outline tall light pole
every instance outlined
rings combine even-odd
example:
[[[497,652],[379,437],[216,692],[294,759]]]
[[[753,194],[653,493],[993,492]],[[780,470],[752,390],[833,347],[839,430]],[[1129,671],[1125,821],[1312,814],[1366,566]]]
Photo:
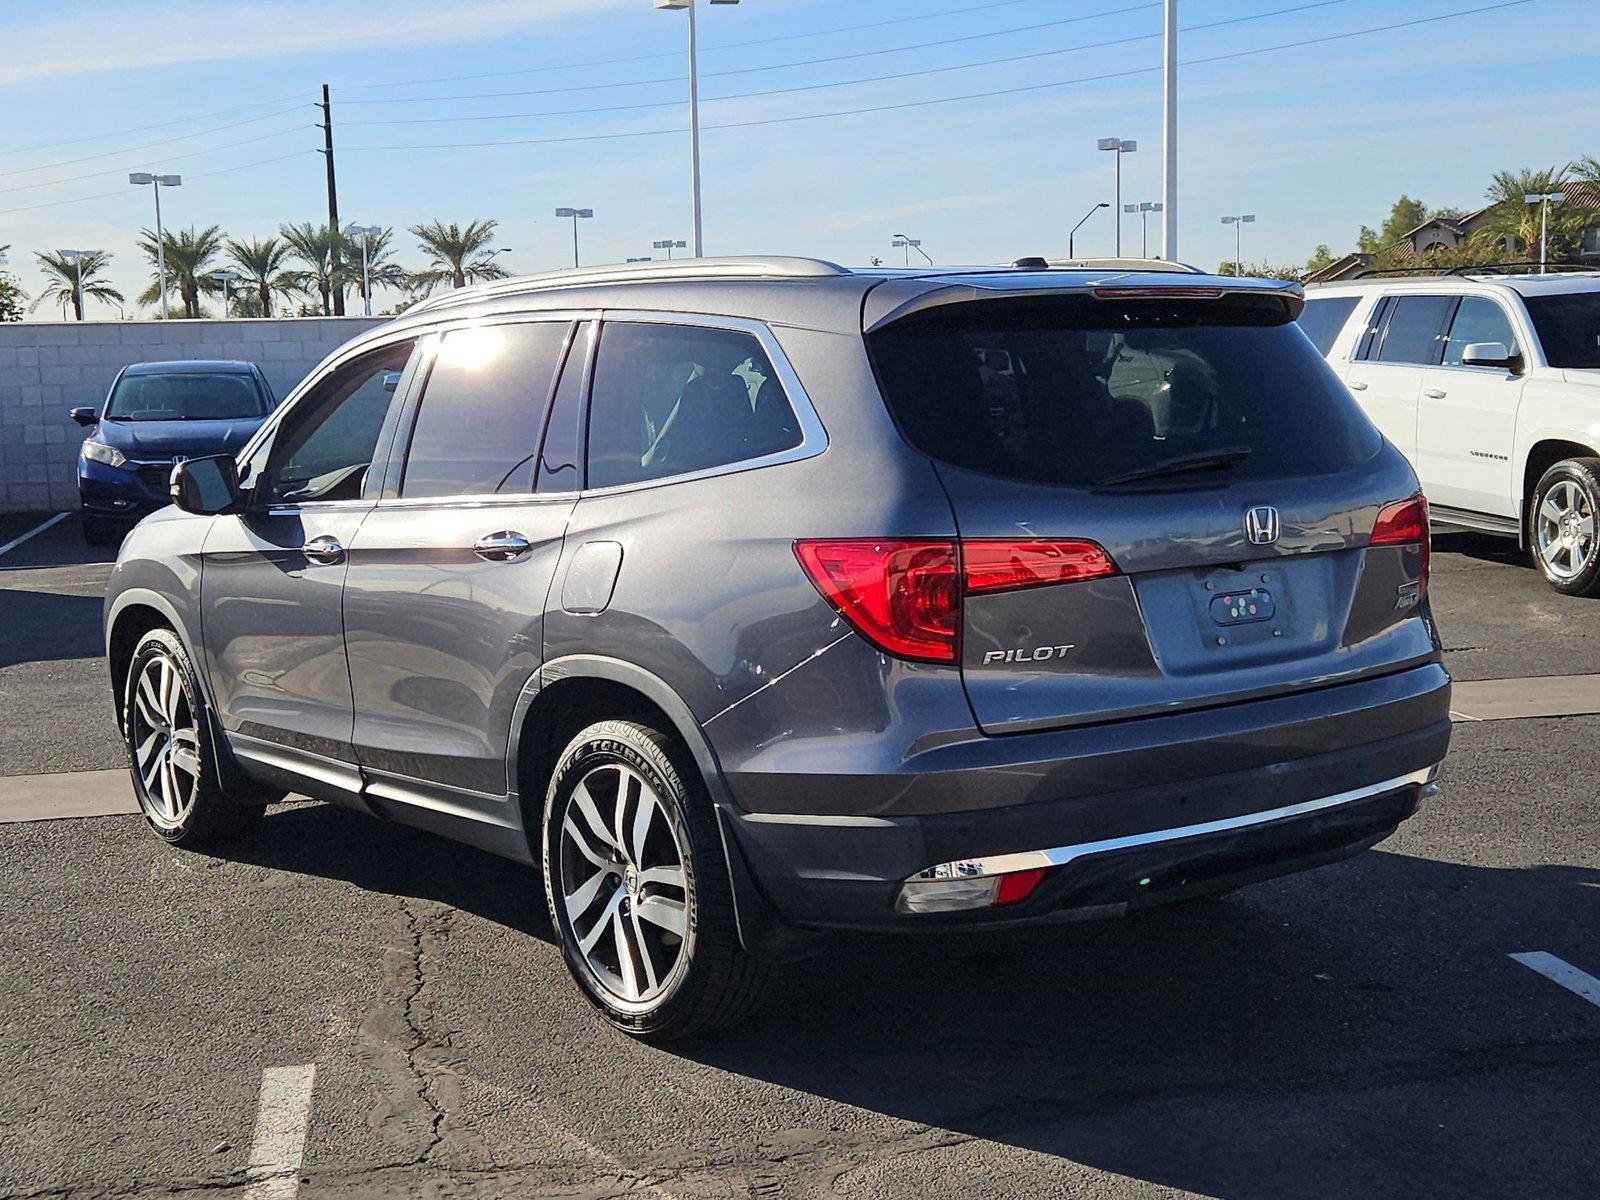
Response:
[[[573,265],[576,269],[579,265],[579,245],[578,224],[579,218],[592,218],[594,214],[592,209],[586,208],[578,208],[563,207],[555,209],[555,215],[559,218],[571,218],[573,225]]]
[[[1149,258],[1148,243],[1148,215],[1152,212],[1163,212],[1163,202],[1140,202],[1138,203],[1128,203],[1123,206],[1123,211],[1127,213],[1139,213],[1141,223],[1141,257]]]
[[[362,265],[362,288],[364,303],[364,315],[372,316],[369,262],[369,239],[375,238],[381,235],[382,231],[381,227],[351,225],[346,227],[345,233],[349,236],[359,238],[360,242]]]
[[[1236,241],[1235,270],[1235,278],[1242,277],[1242,225],[1256,222],[1255,214],[1241,214],[1243,215],[1225,216],[1221,218],[1222,224],[1234,226]]]
[[[1566,198],[1565,193],[1559,192],[1525,194],[1525,203],[1530,204],[1541,204],[1540,233],[1540,256],[1539,265],[1541,274],[1547,273],[1548,251],[1548,209],[1550,203],[1563,203]]]
[[[1169,261],[1177,261],[1178,118],[1177,97],[1178,49],[1177,0],[1164,0],[1164,63],[1163,74],[1164,106],[1163,129],[1162,256]]]
[[[687,243],[683,240],[679,239],[666,239],[653,241],[652,245],[654,249],[663,249],[667,250],[667,257],[670,261],[673,257],[673,250],[686,248]]]
[[[92,260],[102,252],[95,250],[66,249],[58,251],[58,255],[62,260],[74,263],[76,267],[75,291],[77,318],[81,323],[85,318],[85,300],[83,290],[83,264],[86,259]]]
[[[158,256],[158,274],[160,291],[162,320],[168,319],[167,280],[164,255],[164,237],[159,194],[161,187],[177,187],[183,182],[180,174],[155,174],[147,172],[135,172],[129,174],[129,183],[135,185],[149,185],[153,187],[155,199],[156,237]]]
[[[1089,219],[1102,209],[1110,207],[1110,202],[1099,202],[1093,206],[1069,233],[1069,259],[1075,258],[1075,235]]]
[[[908,268],[910,251],[914,249],[926,260],[929,265],[933,265],[933,261],[922,248],[922,239],[914,239],[903,233],[894,233],[891,245],[895,247],[905,249],[906,264]]]
[[[210,278],[221,283],[223,290],[223,302],[222,315],[225,320],[229,314],[229,285],[244,278],[239,272],[231,269],[222,269],[210,272]]]
[[[703,252],[697,63],[695,0],[652,0],[655,9],[672,10],[688,10],[688,59],[691,145],[693,233],[693,257],[701,257]],[[740,0],[707,0],[712,4],[737,4]]]
[[[1097,145],[1099,150],[1113,152],[1115,157],[1115,194],[1116,216],[1115,256],[1122,256],[1121,219],[1122,200],[1121,195],[1121,159],[1124,154],[1137,151],[1137,142],[1113,137],[1099,139]]]

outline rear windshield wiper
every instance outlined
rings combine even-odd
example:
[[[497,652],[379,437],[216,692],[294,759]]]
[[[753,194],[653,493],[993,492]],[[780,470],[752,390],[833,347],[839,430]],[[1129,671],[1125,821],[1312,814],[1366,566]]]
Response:
[[[1239,465],[1253,453],[1250,447],[1237,446],[1176,456],[1148,467],[1121,474],[1099,481],[1095,487],[1111,487],[1201,472],[1228,469]]]

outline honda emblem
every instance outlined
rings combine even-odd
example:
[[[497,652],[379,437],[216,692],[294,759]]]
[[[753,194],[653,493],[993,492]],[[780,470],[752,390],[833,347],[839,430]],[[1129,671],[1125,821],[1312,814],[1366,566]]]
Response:
[[[1244,522],[1245,531],[1251,543],[1257,545],[1267,545],[1275,543],[1280,536],[1281,526],[1278,510],[1272,506],[1257,506],[1246,511]]]

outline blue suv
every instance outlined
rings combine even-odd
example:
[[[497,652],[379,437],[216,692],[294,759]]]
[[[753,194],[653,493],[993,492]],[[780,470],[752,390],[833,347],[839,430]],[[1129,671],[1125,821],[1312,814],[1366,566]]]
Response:
[[[172,466],[189,458],[237,452],[252,436],[275,406],[272,392],[259,366],[244,361],[180,361],[131,364],[120,372],[101,411],[89,406],[71,409],[72,419],[92,430],[78,458],[78,483],[85,540],[95,544],[116,542],[143,516],[170,503],[168,484]]]

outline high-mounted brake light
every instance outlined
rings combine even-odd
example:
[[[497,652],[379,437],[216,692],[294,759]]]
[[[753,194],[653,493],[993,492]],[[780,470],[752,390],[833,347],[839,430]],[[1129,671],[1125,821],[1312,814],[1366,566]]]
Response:
[[[1123,286],[1104,286],[1091,289],[1092,296],[1097,299],[1210,299],[1220,298],[1225,294],[1224,289],[1207,287]]]
[[[1076,540],[844,540],[797,540],[793,550],[808,578],[828,602],[866,639],[889,655],[919,661],[951,663],[958,661],[962,598],[1116,575],[1118,570],[1108,554],[1095,543]]]
[[[1369,544],[1373,546],[1402,545],[1418,545],[1421,553],[1418,595],[1426,594],[1430,565],[1430,521],[1427,500],[1421,492],[1408,499],[1391,503],[1381,509],[1376,519]]]

